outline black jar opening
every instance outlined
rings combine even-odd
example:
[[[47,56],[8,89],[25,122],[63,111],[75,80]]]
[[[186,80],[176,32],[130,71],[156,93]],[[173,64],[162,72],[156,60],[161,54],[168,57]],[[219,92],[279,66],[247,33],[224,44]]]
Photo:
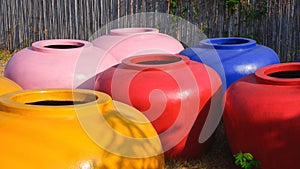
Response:
[[[125,36],[136,34],[145,33],[158,33],[159,31],[158,29],[152,28],[120,28],[118,29],[114,29],[110,30],[110,35]]]
[[[212,41],[213,44],[222,45],[231,45],[244,44],[248,43],[251,41],[244,39],[221,39],[223,40],[215,41],[216,42]]]
[[[128,68],[138,70],[158,69],[168,69],[176,67],[181,67],[181,66],[189,64],[190,62],[189,58],[185,56],[173,54],[149,54],[145,55],[133,56],[123,59],[122,61],[122,65],[124,68]]]
[[[275,85],[289,85],[287,86],[296,85],[300,85],[300,63],[294,62],[296,63],[283,63],[266,66],[258,69],[255,73],[256,79],[261,82],[263,83]]]
[[[151,59],[142,61],[136,62],[136,64],[145,65],[153,65],[168,64],[178,62],[182,60],[180,57],[177,57],[167,56],[163,58],[156,58],[158,59],[152,58]]]
[[[35,91],[25,92],[20,94],[14,95],[14,96],[10,98],[15,102],[16,102],[27,105],[44,106],[68,106],[84,104],[90,103],[96,101],[98,98],[98,96],[92,93],[82,92],[74,92],[71,90],[44,90],[46,91],[41,90],[37,90]]]
[[[58,49],[70,49],[79,48],[85,45],[81,43],[76,43],[78,44],[56,44],[44,46],[45,48]]]
[[[43,40],[32,43],[32,45],[31,49],[38,52],[48,53],[55,54],[61,54],[62,50],[71,52],[80,50],[82,48],[91,46],[91,43],[85,41],[73,39],[53,39],[51,40]]]
[[[276,72],[268,74],[266,75],[268,76],[278,78],[283,78],[287,79],[294,78],[300,78],[300,70],[293,70],[289,71],[284,71]]]
[[[72,105],[85,104],[89,102],[79,101],[63,100],[40,100],[42,101],[28,102],[24,104],[32,105],[47,106],[67,106]]]
[[[247,49],[252,48],[256,46],[256,41],[252,39],[235,37],[231,37],[227,38],[213,38],[207,39],[200,41],[200,47],[213,49],[230,50],[236,50]]]

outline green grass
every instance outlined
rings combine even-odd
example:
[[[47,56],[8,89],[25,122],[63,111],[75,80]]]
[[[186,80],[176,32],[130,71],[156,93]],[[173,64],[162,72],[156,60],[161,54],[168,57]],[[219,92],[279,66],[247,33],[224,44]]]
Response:
[[[11,52],[7,50],[0,50],[0,60],[3,62],[7,62],[11,56],[15,53],[16,53],[16,51],[12,52]]]

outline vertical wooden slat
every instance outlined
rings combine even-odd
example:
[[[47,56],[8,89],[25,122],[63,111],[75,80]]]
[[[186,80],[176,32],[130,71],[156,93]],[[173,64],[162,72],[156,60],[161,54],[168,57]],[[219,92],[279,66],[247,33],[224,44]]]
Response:
[[[173,31],[172,35],[177,38],[186,41],[191,41],[195,40],[195,33],[196,29],[183,21],[177,21],[174,30],[170,30],[170,25],[163,24],[172,24],[172,17],[166,17],[162,15],[156,15],[146,12],[170,12],[171,4],[171,0],[166,1],[156,0],[88,0],[84,1],[80,0],[0,0],[0,48],[12,50],[16,48],[21,48],[31,42],[42,39],[61,38],[74,38],[86,40],[96,32],[103,27],[104,34],[107,34],[109,29],[120,27],[145,26],[150,27],[160,27],[161,31],[167,33]],[[297,0],[267,0],[267,13],[257,18],[247,19],[245,13],[240,9],[250,10],[250,6],[257,6],[261,7],[263,1],[253,0],[244,0],[235,13],[230,16],[228,9],[224,7],[225,0],[194,0],[184,1],[176,0],[178,3],[177,15],[185,14],[184,18],[206,33],[207,37],[234,36],[244,36],[253,38],[259,42],[272,48],[280,55],[282,61],[291,61],[300,56],[300,32],[300,14],[299,10],[300,2]],[[194,17],[193,8],[198,9],[198,14]],[[187,7],[186,11],[182,12],[183,6]],[[120,20],[112,22],[121,17],[125,17]],[[134,15],[136,13],[142,13],[144,14]]]

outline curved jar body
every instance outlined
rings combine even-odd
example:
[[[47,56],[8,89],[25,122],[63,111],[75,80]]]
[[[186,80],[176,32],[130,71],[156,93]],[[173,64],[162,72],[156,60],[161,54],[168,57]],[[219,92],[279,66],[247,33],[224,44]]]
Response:
[[[0,95],[1,95],[12,92],[17,91],[23,90],[22,89],[19,85],[7,78],[2,76],[0,76]]]
[[[264,67],[259,69],[253,74],[247,76],[234,83],[228,90],[226,96],[226,100],[225,111],[223,115],[223,119],[227,137],[233,154],[235,154],[241,151],[251,153],[257,160],[261,161],[261,168],[265,168],[280,169],[284,168],[295,169],[300,166],[294,164],[299,158],[298,154],[300,150],[300,146],[298,146],[300,139],[299,135],[300,131],[300,109],[299,105],[300,99],[300,63],[284,63]]]
[[[120,63],[122,59],[132,56],[139,55],[148,54],[163,53],[167,53],[174,54],[179,52],[184,49],[180,42],[174,38],[168,35],[160,33],[158,29],[152,28],[144,28],[130,28],[114,29],[110,30],[110,34],[108,35],[101,36],[92,41],[93,44],[98,47],[105,51],[105,56],[102,61],[102,64],[103,70]]]
[[[1,167],[9,169],[21,168],[26,169],[43,169],[89,168],[164,168],[164,157],[162,154],[161,144],[155,130],[149,121],[139,112],[135,109],[119,102],[112,101],[110,97],[103,93],[80,89],[68,90],[62,90],[51,89],[47,90],[32,90],[15,92],[0,96],[0,129],[1,141],[0,148],[5,154],[0,159]]]
[[[99,68],[96,64],[101,58],[101,50],[95,47],[90,43],[86,41],[70,39],[54,39],[50,40],[45,40],[34,42],[31,47],[26,48],[18,52],[11,58],[6,66],[4,76],[14,81],[24,89],[54,88],[88,88],[92,89],[93,87],[86,85],[86,87],[80,87],[83,83],[87,83],[95,74],[99,73]]]
[[[203,126],[209,116],[216,115],[217,111],[212,112],[210,111],[216,102],[220,101],[221,95],[221,81],[217,73],[211,68],[200,63],[189,60],[187,57],[179,55],[163,54],[154,54],[150,55],[145,55],[130,57],[123,60],[121,64],[114,66],[99,74],[96,79],[95,89],[110,94],[113,99],[129,104],[133,106],[145,114],[145,115],[152,123],[159,135],[161,139],[166,156],[170,158],[184,159],[197,157],[201,155],[206,151],[211,140],[205,140],[199,143],[200,133],[209,133]],[[214,123],[218,123],[217,119]]]
[[[190,59],[201,62],[210,66],[218,72],[222,79],[224,87],[229,87],[232,83],[241,78],[245,76],[255,72],[258,68],[272,64],[281,63],[276,53],[271,49],[267,47],[262,45],[256,44],[256,41],[246,38],[234,37],[232,38],[213,38],[200,41],[199,46],[195,46],[184,50],[179,53],[186,56],[188,56]]]

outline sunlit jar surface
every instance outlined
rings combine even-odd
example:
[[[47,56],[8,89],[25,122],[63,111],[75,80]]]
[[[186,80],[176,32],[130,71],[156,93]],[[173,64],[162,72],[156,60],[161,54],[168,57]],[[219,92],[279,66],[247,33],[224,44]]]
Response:
[[[160,136],[165,153],[168,158],[185,159],[195,158],[205,154],[211,142],[210,137],[203,140],[203,142],[199,141],[200,133],[209,133],[204,126],[208,117],[218,114],[218,111],[210,111],[221,98],[221,81],[219,75],[211,68],[201,63],[193,61],[184,56],[172,54],[148,54],[146,55],[134,56],[122,60],[120,64],[116,65],[97,75],[95,89],[109,94],[114,99],[131,105],[141,111],[151,122]],[[212,122],[218,124],[218,119]]]
[[[94,75],[100,72],[101,60],[103,56],[104,52],[98,48],[93,46],[91,43],[86,41],[73,39],[53,39],[49,40],[43,40],[32,43],[32,46],[22,49],[11,57],[5,68],[4,76],[12,80],[18,84],[24,89],[58,88],[80,88],[93,89],[92,83],[86,84],[90,81],[92,81]]]
[[[1,168],[12,169],[20,168],[25,169],[59,169],[76,168],[80,169],[91,168],[109,168],[113,169],[118,168],[164,168],[164,158],[160,141],[155,130],[149,121],[138,111],[132,107],[122,103],[113,100],[106,94],[89,90],[77,89],[70,90],[64,89],[49,89],[45,90],[34,90],[18,91],[0,96],[0,133],[1,139],[0,150],[6,154],[0,157]]]
[[[233,154],[241,152],[250,152],[257,160],[261,161],[261,168],[283,169],[282,168],[296,169],[300,167],[294,163],[299,159],[298,154],[300,150],[299,141],[300,143],[300,105],[300,63],[285,63],[272,65],[260,68],[253,74],[247,76],[237,81],[228,88],[226,95],[226,102],[223,117],[224,124],[227,137],[229,143]]]
[[[279,57],[278,56],[273,49],[270,48],[263,45],[258,44],[255,40],[247,38],[239,37],[224,37],[222,38],[213,38],[207,39],[200,41],[198,46],[194,46],[186,49],[180,52],[180,54],[187,56],[192,60],[198,61],[208,65],[218,72],[222,79],[224,85],[226,85],[224,89],[228,87],[237,80],[247,75],[254,73],[258,68],[263,67],[268,65],[280,63]]]

